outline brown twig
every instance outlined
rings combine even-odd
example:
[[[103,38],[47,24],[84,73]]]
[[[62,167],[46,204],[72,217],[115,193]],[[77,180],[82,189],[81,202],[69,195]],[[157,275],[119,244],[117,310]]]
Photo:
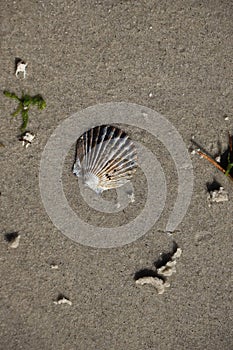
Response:
[[[202,157],[209,161],[212,164],[218,169],[224,173],[225,175],[226,170],[217,162],[205,153],[199,150],[195,151]]]
[[[217,162],[205,153],[199,150],[195,151],[202,157],[209,161],[212,164],[219,170],[225,174],[226,172],[226,170]],[[229,174],[227,175],[233,182],[233,177]],[[232,147],[232,143],[231,146],[229,143],[229,147]]]

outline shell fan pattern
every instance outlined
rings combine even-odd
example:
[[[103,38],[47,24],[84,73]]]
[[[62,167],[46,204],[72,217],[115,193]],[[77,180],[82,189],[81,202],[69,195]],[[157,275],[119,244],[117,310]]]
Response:
[[[137,159],[137,150],[133,142],[123,130],[109,125],[101,125],[93,128],[84,133],[77,141],[77,147],[76,160],[73,169],[73,173],[77,176],[82,178],[83,182],[98,194],[99,194],[106,190],[116,188],[121,186],[131,179],[133,174],[136,170],[138,164]]]

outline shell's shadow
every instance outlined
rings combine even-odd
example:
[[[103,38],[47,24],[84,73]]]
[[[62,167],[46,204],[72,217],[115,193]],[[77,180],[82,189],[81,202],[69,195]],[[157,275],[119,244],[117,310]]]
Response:
[[[173,245],[171,251],[167,253],[164,253],[154,262],[155,270],[149,269],[142,269],[136,272],[134,276],[134,279],[135,281],[141,278],[148,277],[155,277],[160,279],[164,281],[165,283],[166,279],[167,278],[160,274],[156,271],[163,266],[164,266],[170,261],[171,261],[173,256],[176,252],[178,248],[177,242],[173,241]]]
[[[9,242],[9,243],[14,241],[19,235],[19,233],[17,232],[12,232],[4,234],[4,237],[7,242]]]
[[[18,63],[23,61],[22,60],[22,59],[18,57],[16,57],[15,60],[15,67],[14,68],[16,72],[18,64]]]
[[[161,267],[166,265],[172,258],[176,251],[177,251],[178,247],[177,243],[174,241],[173,240],[173,245],[171,251],[167,253],[162,253],[162,254],[154,263],[155,268],[157,269],[161,268]]]
[[[214,178],[213,182],[207,182],[206,184],[208,193],[209,192],[213,192],[211,191],[219,190],[221,186],[221,184]]]
[[[135,273],[134,280],[137,280],[144,277],[158,277],[158,274],[156,273],[157,272],[151,269],[142,269],[140,270]]]

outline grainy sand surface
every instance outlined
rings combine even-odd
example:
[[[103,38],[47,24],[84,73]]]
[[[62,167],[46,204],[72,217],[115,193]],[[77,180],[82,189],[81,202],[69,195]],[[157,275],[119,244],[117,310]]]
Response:
[[[47,108],[43,111],[32,110],[28,128],[36,134],[35,142],[25,150],[17,139],[21,121],[20,116],[13,120],[10,116],[16,105],[1,94],[1,126],[0,141],[6,146],[0,148],[1,166],[1,219],[0,268],[1,279],[0,294],[0,350],[93,350],[146,350],[150,349],[163,350],[233,350],[232,295],[232,184],[214,167],[196,156],[192,157],[195,178],[192,200],[186,216],[172,236],[184,252],[177,263],[177,272],[170,279],[171,286],[160,296],[151,285],[135,285],[134,276],[139,269],[152,269],[160,253],[171,250],[171,239],[163,232],[177,192],[177,179],[172,160],[164,147],[158,147],[157,141],[147,132],[125,126],[131,137],[139,140],[156,155],[164,168],[168,189],[168,198],[163,214],[151,230],[137,241],[123,247],[108,249],[96,249],[73,242],[55,227],[46,212],[41,199],[38,180],[41,155],[50,135],[60,123],[75,112],[99,103],[123,101],[143,105],[159,112],[177,128],[188,149],[192,136],[213,155],[217,152],[218,143],[227,147],[227,130],[232,132],[233,112],[232,82],[233,78],[233,28],[232,24],[233,8],[231,1],[69,1],[1,1],[1,91],[6,89],[21,94],[22,90],[32,95],[39,93],[46,99]],[[64,190],[69,201],[74,207],[78,196],[77,182],[70,170],[74,153],[74,146],[64,166]],[[215,179],[229,192],[229,201],[208,206],[206,184]],[[140,201],[136,199],[134,203],[118,217],[105,219],[101,213],[101,223],[125,224],[140,211]],[[14,61],[17,56],[28,62],[26,79],[14,77]],[[81,203],[78,207],[81,218],[98,222],[98,214]],[[16,231],[20,234],[19,246],[13,250],[4,238],[5,234]],[[146,194],[140,171],[135,181],[142,187],[137,189],[140,198]],[[65,295],[73,304],[53,304],[59,294]]]

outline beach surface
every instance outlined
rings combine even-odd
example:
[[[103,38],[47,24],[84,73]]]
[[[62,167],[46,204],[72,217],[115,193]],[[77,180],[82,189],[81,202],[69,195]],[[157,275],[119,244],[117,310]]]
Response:
[[[227,149],[228,131],[233,133],[233,63],[232,27],[233,5],[230,1],[110,1],[8,1],[1,2],[1,119],[0,147],[1,167],[0,193],[1,211],[0,268],[1,281],[0,292],[0,350],[173,350],[233,350],[232,273],[232,233],[233,191],[232,182],[212,165],[197,155],[189,153],[192,164],[194,177],[191,201],[181,222],[170,236],[166,231],[166,225],[177,196],[179,180],[172,155],[160,141],[143,127],[132,126],[127,118],[115,123],[125,130],[133,140],[140,142],[156,156],[163,170],[166,181],[166,202],[159,218],[147,232],[133,242],[121,246],[109,248],[92,247],[70,237],[55,225],[45,209],[39,183],[42,155],[48,141],[56,128],[71,116],[93,106],[108,103],[122,102],[136,104],[157,112],[169,121],[179,133],[187,151],[192,144],[192,138],[213,156]],[[145,176],[139,168],[134,177],[135,201],[116,214],[107,214],[90,208],[80,196],[77,178],[71,173],[76,148],[74,141],[65,158],[62,174],[63,190],[70,207],[84,221],[96,227],[123,227],[136,218],[142,210],[149,192]],[[160,295],[153,285],[140,285],[135,282],[135,274],[145,272],[152,275],[161,253],[170,253],[174,242],[183,250],[176,264],[176,272],[169,277],[170,286]],[[30,109],[27,130],[35,134],[35,139],[26,149],[18,139],[21,117],[12,118],[10,114],[17,108],[17,102],[3,96],[4,89],[21,96],[22,91],[30,95],[41,94],[47,103],[46,109],[39,111],[35,106]],[[229,201],[209,204],[207,186],[215,181],[228,192]],[[26,78],[20,73],[15,77],[15,58],[27,61]],[[6,238],[13,232],[21,236],[14,249]],[[87,127],[96,126],[94,112],[92,119],[87,122]],[[152,205],[156,210],[161,200],[155,196]],[[71,227],[81,234],[82,227]],[[111,194],[105,193],[105,198],[111,201]],[[69,303],[58,303],[64,297]],[[192,187],[192,168],[189,182]],[[175,143],[172,152],[177,152]],[[184,177],[189,181],[189,173]]]

